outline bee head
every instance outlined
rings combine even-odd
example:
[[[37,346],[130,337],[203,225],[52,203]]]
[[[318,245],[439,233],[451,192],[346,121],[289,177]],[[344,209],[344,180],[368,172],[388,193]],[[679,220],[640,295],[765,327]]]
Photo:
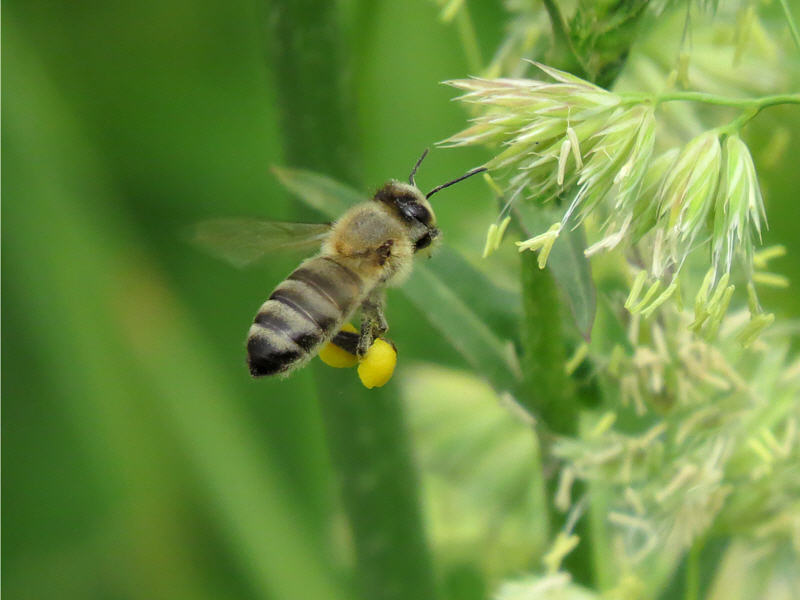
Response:
[[[386,206],[390,211],[407,225],[412,235],[412,239],[415,244],[415,251],[428,247],[441,233],[436,226],[436,218],[430,203],[416,186],[393,180],[388,182],[377,191],[374,200]]]
[[[431,196],[441,190],[476,174],[486,171],[486,167],[479,167],[471,170],[462,176],[438,186],[424,195],[417,187],[415,181],[415,175],[422,162],[429,152],[427,148],[414,165],[407,184],[393,180],[385,184],[375,195],[375,200],[386,205],[401,219],[408,224],[411,231],[419,233],[414,237],[415,243],[415,251],[428,247],[439,236],[440,232],[436,227],[436,221],[434,213],[428,200]]]

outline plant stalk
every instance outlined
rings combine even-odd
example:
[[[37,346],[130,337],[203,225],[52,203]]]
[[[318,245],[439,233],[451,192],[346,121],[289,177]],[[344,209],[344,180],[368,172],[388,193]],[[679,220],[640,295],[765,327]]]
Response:
[[[737,108],[762,110],[769,107],[785,104],[800,104],[800,94],[783,94],[766,96],[759,98],[735,98],[702,92],[690,91],[679,91],[658,95],[634,94],[623,94],[624,103],[653,102],[656,106],[665,102],[682,101],[689,101]]]
[[[343,507],[350,525],[357,566],[356,581],[363,599],[412,599],[435,599],[434,577],[420,512],[417,481],[396,384],[369,391],[361,385],[354,369],[332,369],[315,360],[313,367],[329,450],[341,489]],[[359,188],[360,152],[357,142],[357,122],[349,76],[353,58],[344,56],[336,4],[325,0],[274,0],[268,5],[272,53],[286,161],[288,165],[319,171]],[[297,216],[306,219],[311,215],[298,208]]]
[[[483,61],[479,44],[475,28],[467,5],[465,2],[459,10],[455,17],[457,29],[465,51],[469,68],[474,73],[479,74],[483,67]]]
[[[582,402],[574,381],[565,372],[566,357],[565,336],[561,326],[560,300],[553,277],[548,270],[539,270],[535,255],[526,251],[522,257],[522,281],[524,316],[523,333],[524,346],[523,369],[525,374],[524,403],[533,405],[542,416],[546,426],[556,434],[572,436],[577,435]],[[617,37],[624,42],[606,52],[615,59],[607,61],[606,68],[596,69],[593,76],[586,67],[586,57],[581,55],[555,0],[543,0],[550,19],[554,37],[561,48],[555,67],[572,72],[596,84],[609,88],[621,70],[634,38],[633,31]],[[608,540],[598,520],[584,517],[577,524],[574,531],[582,541],[564,560],[564,568],[568,570],[576,582],[590,587],[603,577],[597,568],[596,556],[609,550],[604,545]],[[542,453],[547,469],[551,471],[546,482],[549,525],[551,538],[565,526],[567,515],[558,511],[553,502],[558,486],[558,471],[549,463],[547,448],[553,440],[547,435],[542,441]],[[573,488],[573,497],[578,497],[587,492],[587,487],[578,483]],[[628,26],[634,27],[643,11],[639,9],[631,19]]]
[[[555,433],[568,435],[574,433],[576,428],[576,413],[570,399],[572,388],[571,382],[565,373],[566,351],[564,347],[559,294],[553,276],[547,269],[539,269],[536,255],[531,252],[523,252],[521,258],[523,297],[523,336],[524,351],[522,356],[523,392],[519,400],[533,414],[541,418],[544,426]]]

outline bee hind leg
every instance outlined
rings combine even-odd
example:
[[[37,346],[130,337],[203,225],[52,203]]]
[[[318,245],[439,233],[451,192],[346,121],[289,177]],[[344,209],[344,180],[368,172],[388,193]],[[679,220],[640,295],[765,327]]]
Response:
[[[356,355],[358,352],[358,345],[360,338],[360,334],[355,332],[341,330],[331,340],[332,343],[342,349],[351,354]]]
[[[375,338],[379,337],[388,331],[388,326],[383,309],[384,299],[379,296],[371,296],[361,304],[362,318],[360,334],[357,349],[357,355],[362,358],[367,352],[371,346]]]

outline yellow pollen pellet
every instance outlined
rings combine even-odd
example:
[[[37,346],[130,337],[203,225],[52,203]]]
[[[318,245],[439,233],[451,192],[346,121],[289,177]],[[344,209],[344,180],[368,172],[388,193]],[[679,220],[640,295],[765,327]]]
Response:
[[[385,340],[380,338],[375,340],[361,361],[358,366],[358,375],[363,385],[368,388],[380,387],[386,384],[392,377],[397,361],[397,352],[393,345]]]
[[[322,349],[319,353],[319,358],[327,365],[336,368],[349,368],[355,366],[358,362],[357,357],[329,341]],[[341,330],[347,332],[358,333],[358,331],[352,324],[348,323],[343,326]]]

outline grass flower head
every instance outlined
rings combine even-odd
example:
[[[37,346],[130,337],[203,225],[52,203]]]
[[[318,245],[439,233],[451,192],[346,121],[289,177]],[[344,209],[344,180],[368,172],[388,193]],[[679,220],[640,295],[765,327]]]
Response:
[[[452,81],[448,84],[466,92],[458,98],[476,110],[471,126],[443,142],[445,146],[488,145],[496,154],[485,164],[504,186],[510,205],[519,202],[557,205],[561,218],[547,230],[517,244],[519,249],[539,252],[539,268],[545,268],[550,252],[564,228],[574,228],[586,223],[591,243],[585,250],[586,257],[620,248],[629,251],[644,270],[634,281],[626,308],[647,318],[684,288],[696,294],[697,316],[694,331],[714,336],[736,288],[729,283],[737,257],[754,297],[754,282],[778,281],[767,274],[753,278],[754,247],[766,218],[753,160],[747,147],[736,132],[716,128],[697,135],[681,147],[656,153],[657,98],[616,94],[562,71],[534,62],[552,81],[532,79],[469,79]],[[683,274],[689,257],[702,254],[707,248],[711,278],[696,290]],[[753,319],[762,313],[757,301],[750,303]]]

